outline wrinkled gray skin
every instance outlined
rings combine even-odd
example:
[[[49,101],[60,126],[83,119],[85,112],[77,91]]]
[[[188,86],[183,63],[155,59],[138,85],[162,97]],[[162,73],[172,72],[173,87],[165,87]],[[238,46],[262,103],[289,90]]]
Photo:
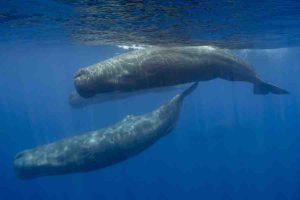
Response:
[[[71,173],[92,171],[123,161],[141,152],[150,146],[163,136],[169,133],[175,126],[179,115],[182,102],[185,96],[191,93],[197,87],[197,82],[182,93],[177,95],[172,99],[157,109],[147,114],[138,116],[128,116],[111,127],[94,131],[81,135],[69,138],[56,142],[18,153],[15,158],[14,165],[15,172],[18,178],[25,179],[30,179],[42,176],[61,175]]]
[[[200,81],[205,81],[217,78],[233,81],[242,81],[249,82],[254,84],[254,94],[266,94],[270,93],[281,94],[287,94],[288,92],[275,86],[261,80],[250,66],[250,65],[226,51],[217,48],[207,47],[187,46],[189,47],[156,47],[129,52],[79,70],[75,75],[74,82],[77,91],[81,96],[86,98],[101,93],[120,91],[126,92],[150,88],[169,86],[191,82]]]
[[[135,96],[139,96],[151,93],[160,93],[177,90],[183,87],[183,85],[179,85],[181,86],[166,87],[150,89],[133,91],[129,92],[114,92],[102,94],[97,94],[96,96],[89,98],[84,98],[75,92],[72,92],[69,96],[69,103],[72,108],[81,108],[96,104],[100,104],[109,101],[116,101],[128,98]]]

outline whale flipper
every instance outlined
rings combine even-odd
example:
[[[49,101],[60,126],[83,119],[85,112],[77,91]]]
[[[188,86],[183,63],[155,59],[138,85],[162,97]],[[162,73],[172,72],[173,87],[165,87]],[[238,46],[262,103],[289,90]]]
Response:
[[[254,88],[253,90],[254,94],[261,95],[265,95],[269,93],[272,93],[280,95],[290,94],[289,92],[283,89],[271,84],[266,82],[261,81],[259,82],[255,84],[254,83]]]

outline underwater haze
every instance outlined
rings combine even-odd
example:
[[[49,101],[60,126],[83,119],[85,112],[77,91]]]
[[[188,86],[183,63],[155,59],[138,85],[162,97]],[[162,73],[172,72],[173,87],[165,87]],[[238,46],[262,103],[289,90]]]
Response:
[[[111,199],[115,200],[134,199],[181,199],[241,200],[240,199],[300,200],[300,84],[299,80],[300,68],[299,60],[300,50],[300,8],[299,1],[281,1],[277,0],[253,1],[171,1],[167,4],[156,1],[114,1],[28,0],[28,1],[16,0],[8,1],[0,0],[0,188],[0,200],[54,200]],[[58,176],[43,177],[31,180],[21,180],[16,177],[13,166],[15,155],[21,151],[93,130],[110,126],[130,114],[139,115],[152,111],[176,95],[181,89],[135,96],[117,101],[109,101],[79,109],[72,108],[68,102],[68,95],[74,91],[73,78],[78,69],[132,50],[130,46],[147,48],[147,45],[188,45],[214,45],[229,49],[236,55],[251,64],[262,78],[290,91],[290,95],[254,95],[252,85],[244,82],[232,82],[219,79],[200,82],[198,88],[184,100],[178,123],[172,132],[138,155],[118,164],[95,171]]]

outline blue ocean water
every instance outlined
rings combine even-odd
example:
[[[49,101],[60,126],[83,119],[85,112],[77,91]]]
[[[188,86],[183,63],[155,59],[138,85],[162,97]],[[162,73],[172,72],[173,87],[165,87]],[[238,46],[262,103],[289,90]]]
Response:
[[[13,165],[14,156],[17,152],[64,138],[111,125],[129,114],[141,114],[151,111],[174,96],[177,92],[173,91],[156,94],[149,94],[118,101],[109,102],[80,109],[72,109],[68,104],[68,95],[74,90],[73,81],[74,72],[81,67],[86,66],[127,51],[117,46],[119,40],[113,40],[116,44],[91,46],[72,39],[65,33],[71,30],[54,23],[54,18],[59,22],[74,11],[67,3],[61,4],[61,1],[49,1],[48,5],[40,1],[29,1],[23,4],[19,1],[1,1],[1,8],[5,14],[0,15],[1,38],[0,45],[0,199],[6,200],[99,199],[219,199],[225,200],[234,199],[255,199],[296,200],[300,199],[300,145],[300,128],[299,124],[300,108],[299,60],[300,48],[291,48],[290,42],[281,42],[277,49],[260,49],[267,44],[258,45],[259,51],[252,44],[246,48],[232,51],[253,65],[258,74],[265,79],[290,91],[289,96],[279,96],[273,95],[259,96],[253,95],[251,84],[218,80],[201,82],[197,90],[185,99],[177,126],[171,133],[137,156],[119,164],[93,172],[41,178],[26,181],[17,179],[14,174]],[[293,12],[286,13],[281,19],[290,19],[288,23],[283,23],[291,33],[291,41],[296,43],[299,32],[293,32],[300,27],[293,26],[300,21],[292,5]],[[14,20],[19,17],[23,21],[29,17],[36,23],[26,26],[22,23],[22,28]],[[283,34],[273,29],[274,35],[289,38],[288,31]],[[47,13],[47,19],[37,13]],[[274,48],[271,39],[267,46]],[[15,14],[24,9],[24,14]]]

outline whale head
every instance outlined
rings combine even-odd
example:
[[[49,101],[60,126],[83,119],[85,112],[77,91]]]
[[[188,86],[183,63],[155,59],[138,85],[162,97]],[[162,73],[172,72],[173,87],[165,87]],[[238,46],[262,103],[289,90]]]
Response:
[[[87,68],[82,68],[77,71],[74,77],[74,84],[77,91],[80,96],[86,98],[92,97],[94,96],[98,93],[103,93],[110,92],[112,89],[112,85],[109,80],[106,76],[97,74],[91,70]]]

